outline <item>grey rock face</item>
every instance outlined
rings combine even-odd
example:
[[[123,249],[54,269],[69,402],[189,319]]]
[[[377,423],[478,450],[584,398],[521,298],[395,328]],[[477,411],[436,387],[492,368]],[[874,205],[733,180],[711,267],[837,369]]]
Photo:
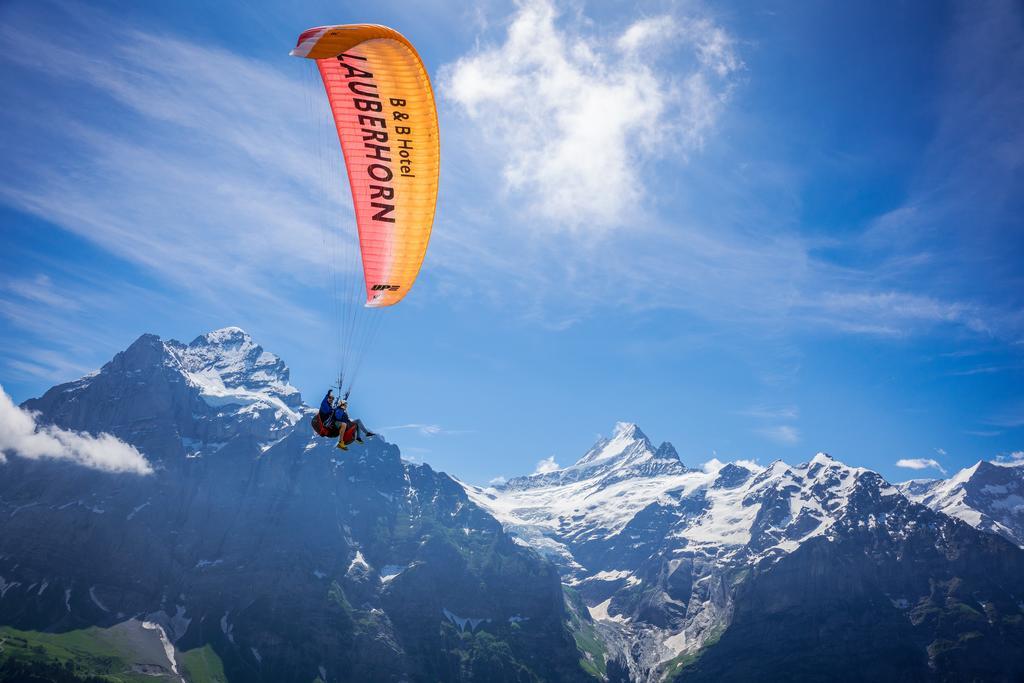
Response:
[[[1024,676],[1024,629],[1021,624],[1024,607],[1017,598],[1024,589],[1024,553],[1000,537],[980,532],[963,523],[898,496],[877,495],[878,490],[867,481],[851,495],[849,509],[827,536],[815,537],[770,565],[757,564],[735,591],[733,616],[718,640],[679,676],[684,681],[824,680],[1015,681]]]
[[[0,623],[27,629],[66,630],[94,625],[110,626],[138,616],[161,624],[179,652],[209,644],[222,660],[231,681],[299,681],[490,681],[577,680],[582,678],[555,568],[520,546],[447,475],[401,460],[398,448],[378,438],[339,452],[332,441],[314,436],[302,415],[310,412],[288,381],[287,367],[239,330],[230,328],[197,338],[188,345],[145,335],[92,376],[55,388],[25,405],[42,413],[40,419],[71,429],[112,433],[139,448],[156,465],[153,476],[111,475],[61,463],[9,458],[0,475]]]
[[[289,384],[289,372],[282,360],[264,350],[239,328],[226,328],[201,336],[188,345],[172,340],[166,342],[153,335],[143,335],[94,374],[50,390],[40,398],[27,401],[23,406],[39,413],[39,421],[82,431],[106,431],[136,446],[154,462],[176,467],[184,457],[207,457],[236,436],[246,436],[260,442],[273,442],[296,424],[305,410],[299,391]]]

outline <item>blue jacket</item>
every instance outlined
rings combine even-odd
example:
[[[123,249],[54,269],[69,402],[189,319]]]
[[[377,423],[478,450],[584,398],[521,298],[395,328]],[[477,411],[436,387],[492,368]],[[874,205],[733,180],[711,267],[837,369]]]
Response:
[[[345,409],[339,406],[335,409],[334,414],[334,418],[335,424],[343,423],[349,423],[350,419]]]
[[[319,413],[322,422],[331,416],[333,410],[333,406],[330,400],[326,394],[320,406]]]

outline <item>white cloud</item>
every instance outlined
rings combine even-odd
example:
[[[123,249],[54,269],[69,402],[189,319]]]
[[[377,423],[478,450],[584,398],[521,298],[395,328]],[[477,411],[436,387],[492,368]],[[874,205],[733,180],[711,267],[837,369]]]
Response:
[[[942,456],[946,456],[947,452],[942,448],[936,448],[935,451],[938,455]]]
[[[701,465],[702,468],[706,473],[711,474],[716,473],[724,467],[726,463],[723,462],[716,458],[712,458]]]
[[[417,423],[410,423],[408,424],[385,427],[383,431],[396,430],[412,430],[417,432],[422,436],[454,435],[467,433],[467,430],[449,430],[435,424]]]
[[[925,458],[915,458],[913,459],[901,459],[896,462],[897,467],[919,470],[932,468],[940,471],[944,476],[946,471],[935,459]]]
[[[561,468],[555,460],[555,456],[553,455],[541,460],[537,464],[533,474],[544,474],[556,471]]]
[[[796,427],[788,425],[780,425],[757,430],[758,433],[767,438],[781,444],[794,444],[800,441],[800,435],[799,431]]]
[[[6,462],[4,453],[12,453],[28,459],[47,459],[66,460],[82,466],[108,472],[125,472],[143,475],[151,474],[153,470],[150,464],[137,449],[109,434],[103,433],[94,436],[87,433],[66,430],[53,426],[37,425],[33,413],[18,408],[0,385],[0,463]]]
[[[701,465],[702,469],[709,474],[717,473],[719,471],[729,463],[724,462],[714,457]],[[740,459],[730,463],[756,473],[765,469],[754,460],[748,459]]]
[[[499,486],[504,485],[507,481],[506,477],[499,475],[489,480],[488,484],[491,486]]]
[[[645,194],[643,164],[665,155],[683,157],[700,147],[714,126],[732,88],[734,73],[742,67],[729,34],[706,19],[663,16],[642,19],[629,26],[613,41],[596,39],[574,26],[565,26],[550,0],[522,0],[501,44],[488,46],[441,69],[441,91],[460,106],[499,156],[506,188],[521,197],[556,230],[603,232],[636,220],[636,209]],[[650,56],[668,50],[687,53],[689,63],[664,69]]]
[[[995,462],[1006,465],[1024,465],[1024,451],[1015,451],[1008,454],[1003,454],[996,457]]]

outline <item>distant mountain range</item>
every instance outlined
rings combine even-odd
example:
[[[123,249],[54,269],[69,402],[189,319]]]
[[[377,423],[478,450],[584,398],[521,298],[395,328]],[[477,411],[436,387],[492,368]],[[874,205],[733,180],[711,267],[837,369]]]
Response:
[[[800,465],[711,462],[698,469],[687,469],[670,443],[654,446],[635,424],[620,423],[572,466],[486,488],[465,485],[470,497],[501,520],[507,531],[558,565],[568,592],[579,594],[612,658],[636,680],[659,680],[679,675],[681,680],[839,680],[1018,679],[1023,675],[1024,551],[1003,539],[980,531],[993,531],[1020,545],[1023,468],[981,463],[949,480],[893,486],[872,470],[849,467],[823,453]]]
[[[70,463],[9,457],[0,467],[0,679],[85,680],[92,674],[174,681],[413,681],[1024,680],[1024,466],[982,462],[946,480],[891,485],[875,472],[845,465],[821,452],[804,464],[736,462],[686,466],[670,443],[655,446],[635,424],[622,423],[571,466],[489,487],[474,486],[400,459],[398,448],[378,438],[343,453],[312,433],[307,423],[313,412],[290,383],[286,365],[237,328],[224,328],[185,344],[145,335],[95,373],[24,403],[42,423],[94,434],[107,432],[138,448],[154,467],[151,475],[99,473]]]

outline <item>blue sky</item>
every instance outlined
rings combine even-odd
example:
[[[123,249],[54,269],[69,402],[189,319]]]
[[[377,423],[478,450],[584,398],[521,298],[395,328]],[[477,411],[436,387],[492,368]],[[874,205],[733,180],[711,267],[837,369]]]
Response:
[[[672,440],[688,465],[711,458],[804,461],[820,449],[898,481],[939,471],[897,467],[897,461],[932,461],[947,471],[1024,450],[1024,187],[1024,16],[1019,3],[592,3],[525,1],[469,3],[94,3],[8,2],[0,6],[0,71],[6,103],[0,119],[0,382],[17,402],[99,366],[144,331],[187,341],[208,330],[238,324],[287,362],[306,400],[315,402],[336,373],[332,308],[324,305],[331,255],[322,245],[351,210],[332,141],[322,135],[323,98],[306,62],[286,56],[300,30],[325,23],[382,23],[398,28],[417,45],[434,81],[442,133],[442,185],[431,247],[414,291],[388,314],[362,373],[354,407],[370,426],[383,427],[407,455],[476,483],[531,472],[543,458],[569,465],[618,420],[636,421],[654,441]]]

